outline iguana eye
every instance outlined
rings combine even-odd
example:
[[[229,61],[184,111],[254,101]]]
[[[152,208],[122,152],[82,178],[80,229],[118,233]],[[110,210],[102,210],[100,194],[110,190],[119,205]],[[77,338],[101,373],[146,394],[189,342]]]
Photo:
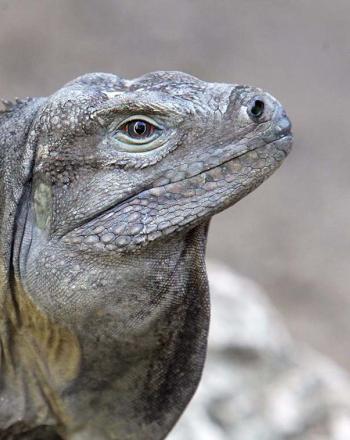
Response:
[[[126,149],[126,151],[137,152],[147,151],[152,149],[157,148],[158,144],[154,142],[159,138],[160,139],[163,131],[160,125],[149,117],[140,115],[131,117],[121,122],[114,133],[115,138],[120,142],[120,149]],[[125,147],[125,145],[130,145],[130,147]]]
[[[127,133],[131,138],[136,139],[144,139],[152,135],[156,129],[156,127],[152,124],[144,120],[132,120],[134,121],[130,121],[123,125],[120,129]]]

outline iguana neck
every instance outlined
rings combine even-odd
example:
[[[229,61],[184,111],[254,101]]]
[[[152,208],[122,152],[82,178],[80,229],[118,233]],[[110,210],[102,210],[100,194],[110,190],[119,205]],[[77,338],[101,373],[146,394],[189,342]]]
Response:
[[[83,289],[75,289],[73,284],[69,303],[61,304],[55,315],[48,316],[52,322],[66,323],[67,331],[79,340],[80,366],[74,379],[66,382],[66,387],[54,390],[59,397],[60,408],[70,414],[71,423],[77,428],[82,425],[86,431],[90,425],[105,426],[106,438],[110,438],[112,432],[123,432],[123,440],[128,438],[128,432],[139,433],[138,439],[160,439],[166,425],[170,430],[196,389],[205,356],[209,309],[208,291],[204,259],[207,225],[202,225],[180,236],[175,236],[167,242],[158,241],[137,254],[124,255],[120,261],[100,261],[101,268],[94,268],[99,275],[94,281],[89,280],[95,287],[94,294],[84,299]],[[53,298],[46,296],[34,296],[29,274],[34,273],[38,254],[36,249],[32,259],[30,250],[26,266],[26,277],[30,282],[23,288],[30,293],[30,301],[35,303],[45,315]],[[89,260],[81,253],[81,259],[74,257],[75,264],[81,268],[85,267]],[[76,317],[73,325],[69,317],[72,309]],[[48,365],[49,375],[60,374]],[[59,382],[59,378],[55,376],[51,383]],[[90,269],[87,264],[84,276]],[[123,420],[128,422],[121,426]]]

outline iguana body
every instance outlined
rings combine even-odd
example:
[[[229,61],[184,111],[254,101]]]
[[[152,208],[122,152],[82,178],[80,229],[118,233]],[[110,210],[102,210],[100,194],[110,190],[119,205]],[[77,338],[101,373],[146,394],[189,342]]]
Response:
[[[88,74],[66,85],[52,96],[18,103],[0,116],[0,144],[1,236],[0,285],[2,312],[1,333],[1,370],[0,429],[4,438],[33,438],[155,440],[164,438],[178,418],[193,394],[199,381],[205,356],[209,316],[209,300],[204,258],[208,222],[212,215],[232,205],[259,185],[278,167],[289,151],[291,143],[290,124],[280,104],[270,95],[252,87],[207,83],[180,72],[156,72],[131,81],[107,74]]]

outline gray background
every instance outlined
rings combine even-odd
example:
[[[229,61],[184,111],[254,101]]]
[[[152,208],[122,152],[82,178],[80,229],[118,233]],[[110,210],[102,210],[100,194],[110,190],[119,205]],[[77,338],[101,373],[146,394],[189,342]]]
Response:
[[[349,121],[350,115],[350,0],[157,0],[138,1],[96,0],[0,0],[0,95],[6,97],[50,94],[64,83],[87,71],[106,71],[133,78],[151,70],[182,70],[209,81],[244,83],[264,87],[281,100],[294,123],[295,141],[294,151],[279,171],[259,189],[234,207],[214,219],[211,228],[208,254],[256,280],[264,286],[297,337],[332,355],[350,370],[350,322],[348,318],[350,309],[349,281],[350,227]]]

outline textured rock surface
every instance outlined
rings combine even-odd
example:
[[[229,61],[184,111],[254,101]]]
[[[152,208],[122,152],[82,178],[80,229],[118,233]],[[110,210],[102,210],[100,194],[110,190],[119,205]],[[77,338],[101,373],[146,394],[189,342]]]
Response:
[[[263,294],[255,284],[216,264],[210,263],[208,268],[211,288],[212,315],[208,359],[200,387],[182,418],[170,436],[169,440],[223,440],[228,439],[249,440],[350,440],[350,381],[348,376],[330,360],[292,340],[278,315]]]

